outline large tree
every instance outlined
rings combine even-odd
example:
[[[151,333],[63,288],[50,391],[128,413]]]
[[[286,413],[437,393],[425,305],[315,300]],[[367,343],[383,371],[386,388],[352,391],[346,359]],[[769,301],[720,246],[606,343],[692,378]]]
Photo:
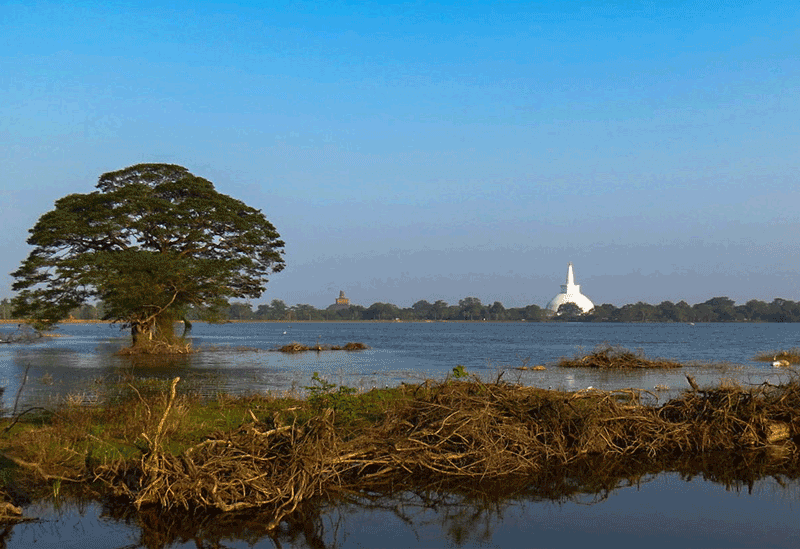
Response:
[[[181,166],[161,164],[140,164],[101,176],[94,192],[68,195],[58,200],[53,210],[43,215],[30,231],[28,242],[34,249],[13,276],[16,280],[12,288],[19,292],[13,301],[15,313],[46,328],[67,317],[69,311],[93,299],[101,299],[104,305],[104,318],[131,327],[135,345],[152,340],[172,342],[174,323],[188,307],[218,311],[227,306],[229,298],[258,298],[265,289],[268,274],[283,270],[283,243],[274,227],[260,211],[215,190],[212,183],[194,175]]]

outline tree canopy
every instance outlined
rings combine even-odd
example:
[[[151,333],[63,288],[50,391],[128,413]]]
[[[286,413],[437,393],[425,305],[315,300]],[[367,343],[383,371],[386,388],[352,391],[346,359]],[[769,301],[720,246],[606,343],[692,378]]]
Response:
[[[212,310],[227,306],[229,298],[258,298],[265,289],[269,274],[283,270],[283,242],[275,228],[260,211],[215,190],[213,184],[180,166],[163,164],[141,164],[101,175],[95,191],[87,194],[71,194],[56,201],[54,209],[42,216],[30,231],[28,243],[35,248],[14,273],[13,289],[19,292],[13,301],[15,315],[30,319],[41,326],[49,326],[67,317],[69,311],[93,299],[102,300],[105,318],[132,327],[135,341],[137,335],[172,337],[172,324],[188,308]]]

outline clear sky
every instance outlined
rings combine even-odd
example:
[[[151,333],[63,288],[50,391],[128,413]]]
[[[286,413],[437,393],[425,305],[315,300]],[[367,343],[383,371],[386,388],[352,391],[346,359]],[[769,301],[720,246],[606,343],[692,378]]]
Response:
[[[576,281],[595,303],[686,301],[693,303],[724,295],[736,300],[785,298],[800,301],[800,2],[473,1],[413,2],[120,2],[0,2],[0,297],[11,296],[9,275],[27,255],[26,230],[64,194],[91,192],[100,174],[144,162],[175,163],[215,183],[217,189],[262,210],[286,240],[286,270],[272,277],[259,303],[276,299],[327,307],[343,289],[353,303],[367,306],[379,300],[407,307],[421,299],[455,302],[468,295],[507,306],[545,305],[564,282],[568,261],[575,263]]]

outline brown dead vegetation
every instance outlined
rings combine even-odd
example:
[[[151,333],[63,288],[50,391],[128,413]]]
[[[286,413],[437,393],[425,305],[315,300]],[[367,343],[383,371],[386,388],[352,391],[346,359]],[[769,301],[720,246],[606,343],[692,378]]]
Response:
[[[800,364],[800,348],[794,348],[787,350],[771,351],[760,354],[754,357],[753,360],[763,362],[768,362],[785,361],[787,366],[794,364]]]
[[[307,346],[296,342],[291,343],[273,350],[285,353],[297,353],[311,351],[339,351],[344,350],[348,351],[365,350],[370,348],[366,345],[359,342],[349,342],[343,346],[329,345],[321,345],[318,343],[312,346]]]
[[[569,358],[562,358],[557,365],[564,367],[581,367],[605,369],[668,369],[681,367],[681,363],[663,359],[647,359],[642,352],[635,353],[622,347],[604,344],[597,347],[593,353],[584,356]]]
[[[566,478],[586,482],[623,474],[634,465],[641,470],[673,470],[712,455],[745,456],[760,450],[775,471],[798,469],[800,385],[796,379],[781,386],[694,388],[660,406],[642,405],[639,390],[598,391],[567,393],[501,383],[456,380],[403,387],[405,396],[388,405],[380,419],[355,432],[337,428],[336,412],[329,408],[303,421],[292,415],[261,417],[250,411],[250,419],[235,429],[216,433],[176,456],[162,449],[163,425],[171,410],[169,404],[156,431],[147,438],[151,447],[137,464],[122,461],[97,467],[94,473],[120,495],[128,497],[139,508],[235,511],[253,509],[270,510],[272,528],[311,498],[347,493],[386,492],[402,487],[468,485],[506,480],[565,489]]]
[[[171,341],[165,341],[154,339],[139,341],[133,346],[120,349],[116,354],[124,356],[149,355],[182,355],[194,353],[190,343],[181,340]]]

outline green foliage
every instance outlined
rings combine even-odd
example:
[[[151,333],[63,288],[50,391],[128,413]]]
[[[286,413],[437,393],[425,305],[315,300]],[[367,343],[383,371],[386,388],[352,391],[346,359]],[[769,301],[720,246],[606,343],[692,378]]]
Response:
[[[401,316],[401,310],[395,305],[386,303],[376,302],[363,312],[363,318],[366,320],[393,320]]]
[[[269,305],[259,305],[255,313],[255,317],[260,320],[286,320],[289,309],[285,303],[281,300],[273,299]]]
[[[308,391],[308,402],[315,411],[321,411],[330,408],[336,412],[340,419],[347,421],[353,419],[356,411],[358,400],[355,395],[357,390],[353,388],[345,386],[337,386],[320,377],[319,372],[314,372],[312,378],[312,385],[303,387]]]
[[[12,318],[12,308],[10,300],[4,297],[0,302],[0,319],[6,320]]]
[[[469,375],[464,368],[464,366],[460,364],[452,368],[452,378],[459,379],[469,377]]]
[[[462,318],[466,320],[480,320],[486,318],[487,314],[485,306],[484,307],[479,298],[473,297],[467,297],[459,301],[459,311]]]
[[[568,302],[570,303],[565,303],[559,306],[556,315],[555,320],[570,321],[577,320],[583,313],[582,309],[578,305],[574,303]]]
[[[260,211],[215,190],[211,182],[193,175],[183,167],[163,164],[141,164],[100,176],[97,191],[87,194],[72,194],[57,200],[54,210],[43,215],[31,230],[28,242],[34,249],[13,276],[16,280],[12,288],[19,292],[13,301],[15,315],[43,326],[51,326],[93,298],[103,301],[103,318],[133,327],[134,334],[155,335],[160,324],[162,337],[171,337],[171,322],[183,317],[188,308],[215,310],[226,306],[230,298],[256,298],[264,291],[267,275],[283,269],[283,243],[275,229]]]

